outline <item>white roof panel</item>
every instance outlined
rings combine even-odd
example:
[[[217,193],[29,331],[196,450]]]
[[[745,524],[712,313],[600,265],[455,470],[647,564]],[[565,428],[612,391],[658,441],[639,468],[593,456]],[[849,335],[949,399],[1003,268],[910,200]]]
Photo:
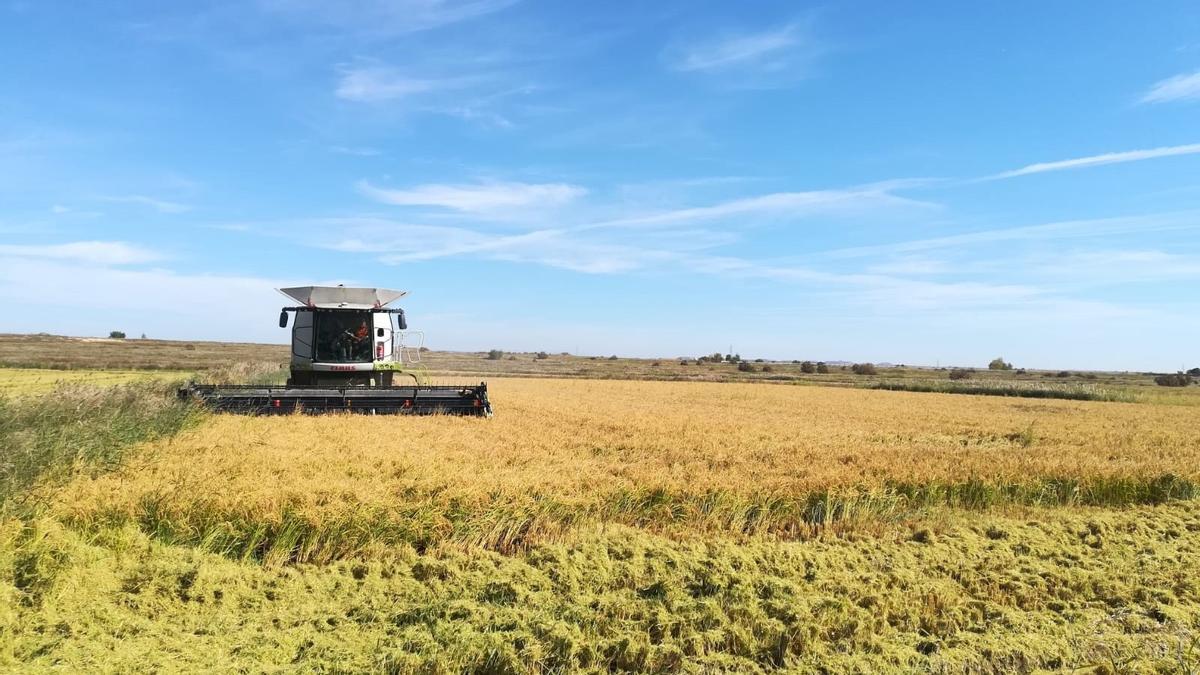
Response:
[[[307,286],[277,289],[283,294],[303,305],[315,308],[372,309],[381,308],[406,295],[408,291],[376,288],[361,288],[338,286]]]

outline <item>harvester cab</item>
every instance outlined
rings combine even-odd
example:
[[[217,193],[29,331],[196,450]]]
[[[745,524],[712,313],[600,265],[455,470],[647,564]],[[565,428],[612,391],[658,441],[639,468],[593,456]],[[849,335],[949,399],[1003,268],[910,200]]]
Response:
[[[404,309],[387,307],[408,293],[389,289],[330,286],[307,286],[278,289],[297,305],[282,308],[279,320],[280,328],[291,326],[290,376],[284,386],[226,385],[189,385],[179,395],[196,398],[215,410],[260,414],[275,414],[299,411],[310,413],[341,411],[375,414],[429,413],[492,416],[485,382],[474,385],[431,385],[419,363],[422,334],[408,331]]]
[[[293,314],[291,348],[291,374],[288,385],[327,385],[391,386],[397,373],[419,380],[419,343],[415,351],[405,346],[407,325],[403,309],[386,307],[408,293],[387,289],[308,286],[278,290],[300,305],[282,308],[279,326],[284,329],[289,323],[289,314]]]

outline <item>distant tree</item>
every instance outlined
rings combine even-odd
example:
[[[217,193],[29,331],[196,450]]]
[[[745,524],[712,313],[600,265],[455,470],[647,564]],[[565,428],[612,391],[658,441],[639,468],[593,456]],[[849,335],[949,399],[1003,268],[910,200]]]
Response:
[[[488,351],[487,360],[501,360],[504,356],[504,352],[501,350],[495,349]]]
[[[756,368],[751,363],[744,361],[740,361],[737,365],[737,370],[740,372],[755,372]]]
[[[550,358],[550,355],[546,352],[540,351],[536,353],[534,360],[544,360]]]
[[[991,370],[1012,370],[1013,368],[1011,363],[1004,361],[1003,357],[997,357],[988,364],[988,368]]]
[[[801,361],[799,360],[792,360],[791,363],[796,365],[801,364]]]
[[[974,372],[973,370],[967,369],[954,369],[949,372],[949,379],[954,380],[958,380],[969,379]]]
[[[126,339],[126,334],[121,331],[111,331],[109,335],[109,339]]]
[[[1185,387],[1193,383],[1192,377],[1181,372],[1176,374],[1166,374],[1155,377],[1155,383],[1160,386],[1173,387]]]
[[[140,336],[140,339],[144,340],[147,339],[147,335],[144,333],[143,332]]]
[[[430,348],[424,346],[420,347],[418,351],[421,353],[424,353],[430,351]]]
[[[1200,367],[1196,367],[1191,369],[1187,371],[1187,374],[1194,377],[1200,377]]]
[[[816,365],[816,374],[828,374],[830,371],[828,365],[823,362],[818,362]]]
[[[755,364],[756,363],[763,363],[766,361],[765,360],[761,358],[758,358],[754,359]]]
[[[1056,373],[1055,377],[1064,378],[1071,377],[1072,373],[1069,371],[1058,371],[1060,372]]]
[[[772,366],[770,365],[763,365],[761,368],[762,372],[772,372],[773,370]]]
[[[619,357],[615,355],[611,355],[609,358],[609,360],[617,360],[618,358]]]
[[[811,374],[816,372],[817,370],[816,364],[810,361],[805,361],[800,364],[800,368],[803,373]]]
[[[681,359],[679,363],[679,365],[683,366],[687,366],[690,365],[689,361],[686,359]]]
[[[877,375],[877,370],[873,363],[856,363],[851,366],[851,371],[856,374],[861,375]]]

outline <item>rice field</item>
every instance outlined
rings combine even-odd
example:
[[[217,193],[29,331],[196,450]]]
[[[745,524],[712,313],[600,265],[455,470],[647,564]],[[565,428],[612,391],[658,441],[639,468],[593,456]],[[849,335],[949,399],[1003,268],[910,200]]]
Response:
[[[28,448],[40,478],[25,498],[0,510],[0,667],[16,670],[119,671],[208,670],[425,673],[668,672],[1194,672],[1200,665],[1200,435],[1190,406],[757,384],[503,378],[489,380],[496,418],[311,416],[260,418],[200,414],[136,384],[115,388],[111,400],[64,401],[44,416],[31,396],[0,407],[0,439]],[[277,368],[246,366],[231,377],[275,377]],[[76,408],[89,411],[75,428],[62,421]]]
[[[836,389],[728,384],[513,379],[492,381],[495,419],[334,416],[263,418],[219,416],[205,425],[151,446],[118,472],[76,479],[55,495],[55,512],[63,521],[86,528],[136,523],[167,542],[199,544],[234,555],[277,562],[329,560],[367,555],[376,548],[402,544],[424,549],[446,541],[507,552],[562,538],[581,525],[620,524],[667,534],[765,535],[798,540],[830,527],[842,530],[870,528],[939,507],[981,508],[1009,504],[1054,505],[1157,503],[1200,493],[1200,443],[1190,410],[1181,407]]]

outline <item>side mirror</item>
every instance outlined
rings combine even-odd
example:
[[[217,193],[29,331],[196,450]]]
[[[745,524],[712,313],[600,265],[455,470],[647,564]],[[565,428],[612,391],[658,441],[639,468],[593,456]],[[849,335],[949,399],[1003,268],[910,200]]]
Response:
[[[288,315],[286,310],[282,310],[280,314],[279,321],[279,328],[286,328],[288,324]]]
[[[407,324],[405,315],[403,310],[399,310],[397,317],[397,323],[399,330],[407,330]]]

